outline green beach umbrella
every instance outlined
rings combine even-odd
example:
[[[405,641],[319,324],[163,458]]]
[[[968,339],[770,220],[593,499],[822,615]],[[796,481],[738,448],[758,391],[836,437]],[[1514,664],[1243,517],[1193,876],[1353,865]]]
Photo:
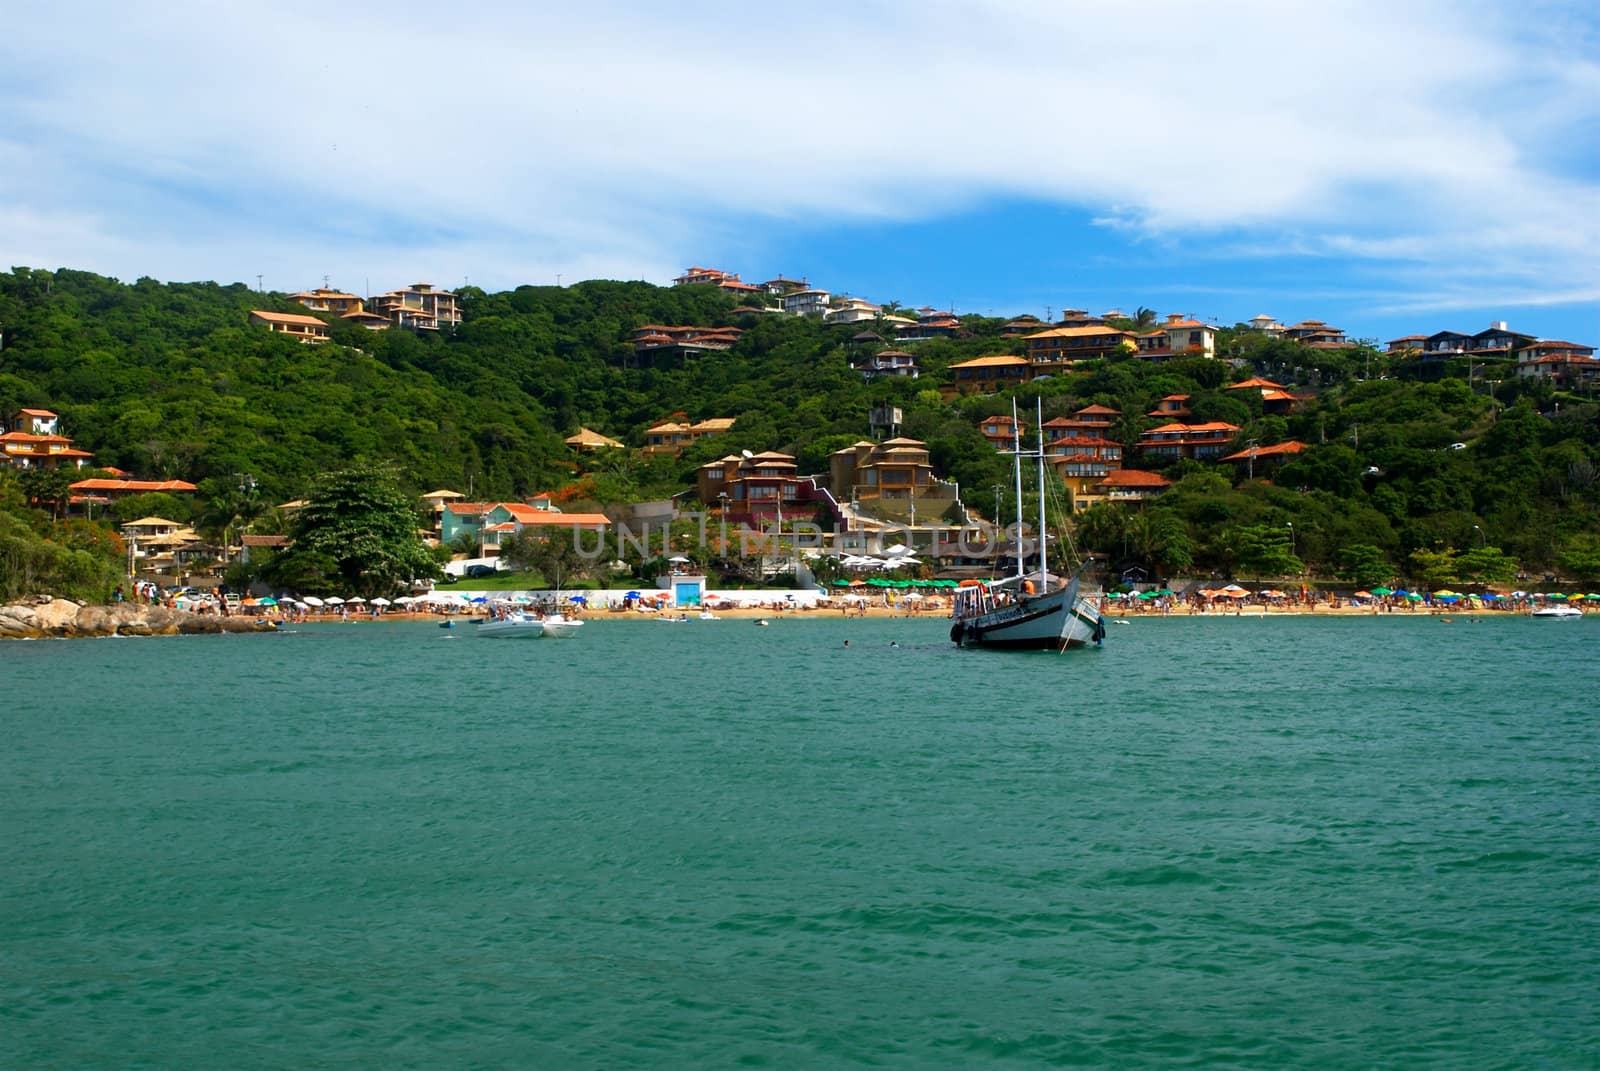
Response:
[[[1388,596],[1393,594],[1393,590],[1386,587],[1376,587],[1371,589],[1370,595],[1379,596]]]
[[[848,579],[837,579],[831,583],[835,586],[848,587],[850,583]]]

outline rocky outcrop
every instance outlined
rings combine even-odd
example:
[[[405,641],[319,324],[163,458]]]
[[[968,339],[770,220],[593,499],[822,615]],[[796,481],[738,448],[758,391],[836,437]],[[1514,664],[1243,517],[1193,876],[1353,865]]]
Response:
[[[0,606],[0,639],[136,636],[271,631],[274,625],[256,619],[196,614],[166,607],[123,603],[101,606],[84,605],[65,599],[41,599],[32,603]]]

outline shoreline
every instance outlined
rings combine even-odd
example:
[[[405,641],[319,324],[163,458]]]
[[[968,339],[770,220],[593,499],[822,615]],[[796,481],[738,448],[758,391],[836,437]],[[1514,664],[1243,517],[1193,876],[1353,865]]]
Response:
[[[439,613],[392,610],[373,617],[372,613],[236,614],[229,616],[197,613],[158,605],[127,603],[81,605],[70,600],[53,599],[32,603],[0,606],[0,639],[96,638],[138,636],[266,633],[299,623],[328,624],[470,621],[487,616],[476,612]],[[1123,624],[1142,619],[1264,619],[1298,617],[1434,619],[1447,623],[1456,618],[1527,617],[1530,609],[1485,607],[1320,605],[1246,606],[1200,610],[1184,604],[1163,609],[1125,606],[1112,602],[1101,611],[1107,620]],[[941,598],[914,607],[865,604],[829,607],[801,604],[792,607],[742,606],[713,610],[716,620],[751,621],[765,619],[774,623],[785,620],[949,620],[950,610]],[[686,613],[690,621],[700,621],[698,609],[645,612],[599,608],[568,615],[586,622],[647,622],[669,620]]]

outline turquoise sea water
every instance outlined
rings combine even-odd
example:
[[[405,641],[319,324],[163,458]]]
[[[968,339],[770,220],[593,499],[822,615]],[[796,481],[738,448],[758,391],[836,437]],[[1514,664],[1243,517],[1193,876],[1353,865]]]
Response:
[[[1600,1063],[1600,789],[1594,664],[1600,621],[1175,618],[1112,626],[1106,649],[1047,655],[953,650],[943,621],[595,622],[576,641],[491,641],[415,623],[306,626],[292,635],[17,643],[0,646],[0,1068],[702,1068],[727,1067],[1586,1068]]]

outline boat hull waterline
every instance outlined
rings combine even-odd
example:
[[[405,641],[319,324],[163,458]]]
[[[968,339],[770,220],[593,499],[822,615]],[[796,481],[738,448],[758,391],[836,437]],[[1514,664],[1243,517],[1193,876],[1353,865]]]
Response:
[[[1010,604],[983,611],[958,613],[951,630],[951,639],[960,646],[1023,650],[1063,650],[1102,642],[1106,633],[1103,617],[1091,601],[1078,595],[1079,577],[1075,576],[1065,586],[1042,595],[1022,595]]]

